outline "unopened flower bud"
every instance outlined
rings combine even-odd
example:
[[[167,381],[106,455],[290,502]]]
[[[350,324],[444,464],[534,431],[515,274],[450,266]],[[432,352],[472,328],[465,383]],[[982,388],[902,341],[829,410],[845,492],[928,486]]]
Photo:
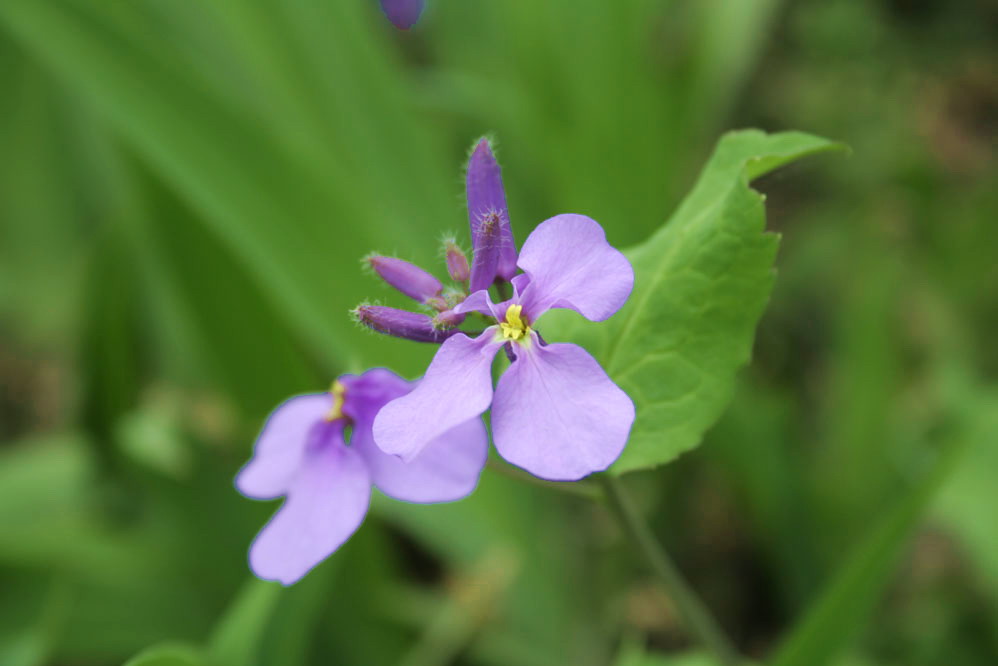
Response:
[[[446,328],[459,326],[464,321],[466,314],[456,313],[452,310],[447,310],[439,313],[433,320],[437,326]]]
[[[384,334],[420,342],[428,342],[439,343],[456,333],[456,329],[446,330],[438,329],[434,324],[434,320],[428,315],[384,306],[368,305],[360,305],[352,312],[360,323],[376,331]]]
[[[501,245],[500,219],[496,213],[491,212],[484,215],[479,224],[479,229],[475,245],[470,277],[470,289],[472,293],[491,287],[497,276],[497,268],[500,257]]]
[[[443,287],[442,283],[432,275],[421,268],[406,261],[396,258],[373,255],[366,258],[367,260],[380,277],[397,290],[419,302],[425,303],[441,294]]]
[[[453,241],[447,240],[445,244],[446,262],[449,275],[454,281],[462,283],[469,281],[471,272],[468,260],[464,252]]]
[[[487,288],[498,278],[508,281],[516,274],[517,253],[510,223],[508,209],[501,177],[501,169],[492,152],[488,140],[483,138],[477,144],[469,160],[466,177],[466,192],[473,250],[471,291]],[[480,254],[482,266],[476,268]]]

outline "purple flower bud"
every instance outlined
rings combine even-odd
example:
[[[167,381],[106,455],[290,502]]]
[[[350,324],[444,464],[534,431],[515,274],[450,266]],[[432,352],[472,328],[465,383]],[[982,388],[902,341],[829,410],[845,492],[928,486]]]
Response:
[[[371,255],[367,260],[380,277],[397,290],[419,302],[425,303],[441,294],[443,287],[442,283],[435,277],[419,267],[400,259],[375,255]]]
[[[461,313],[456,313],[452,310],[446,310],[441,312],[434,318],[434,322],[439,326],[444,327],[454,327],[460,325],[464,320],[466,315]]]
[[[448,309],[448,305],[446,300],[442,297],[433,297],[426,300],[425,303],[427,305],[438,311],[443,311]]]
[[[360,305],[352,312],[360,323],[376,331],[384,334],[416,341],[439,343],[458,332],[457,329],[443,330],[436,328],[433,319],[427,315],[384,306],[368,305]]]
[[[403,30],[407,30],[413,26],[418,20],[424,8],[424,0],[381,0],[381,6],[383,11],[390,21],[398,28]]]
[[[491,150],[488,140],[483,138],[478,143],[469,160],[466,178],[466,190],[473,249],[471,292],[486,288],[493,283],[496,277],[509,281],[516,273],[517,253],[510,222],[501,176],[501,170]]]
[[[479,228],[479,235],[475,246],[470,278],[470,289],[472,293],[484,289],[488,289],[496,279],[501,245],[498,219],[493,213],[489,213],[483,220]]]
[[[457,282],[467,282],[470,278],[470,267],[465,253],[453,241],[449,240],[445,242],[446,262],[449,274],[452,279]]]

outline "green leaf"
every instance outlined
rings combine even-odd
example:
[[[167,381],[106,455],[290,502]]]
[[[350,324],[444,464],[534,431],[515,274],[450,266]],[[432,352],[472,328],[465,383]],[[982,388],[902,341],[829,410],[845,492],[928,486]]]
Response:
[[[774,279],[773,265],[779,237],[765,231],[764,197],[749,187],[748,181],[804,156],[841,146],[797,131],[768,135],[756,129],[725,134],[692,191],[666,225],[645,242],[627,252],[635,271],[635,288],[626,306],[606,324],[592,325],[559,314],[554,322],[569,328],[563,336],[581,343],[600,361],[611,377],[632,397],[638,412],[626,450],[610,471],[617,474],[663,464],[697,445],[727,404],[732,393],[736,370],[749,360],[755,328],[769,297]]]
[[[182,644],[163,644],[148,648],[126,662],[124,666],[204,666],[208,663],[196,649]]]

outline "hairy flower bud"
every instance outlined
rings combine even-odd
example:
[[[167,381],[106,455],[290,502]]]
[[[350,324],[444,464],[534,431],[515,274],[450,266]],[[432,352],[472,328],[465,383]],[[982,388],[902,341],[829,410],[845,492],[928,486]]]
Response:
[[[416,313],[390,307],[371,305],[360,305],[352,313],[360,323],[376,331],[384,334],[420,342],[440,343],[458,331],[454,329],[446,330],[438,329],[434,324],[434,320],[426,314]]]
[[[439,313],[433,320],[436,325],[441,327],[448,328],[460,325],[464,320],[466,315],[461,313],[457,313],[452,310],[446,310]]]
[[[446,262],[449,274],[452,279],[457,282],[465,282],[469,280],[471,274],[468,260],[465,254],[461,249],[454,241],[449,240],[445,242],[445,250]]]
[[[472,292],[489,287],[497,277],[508,282],[516,273],[517,252],[510,223],[500,169],[487,139],[481,139],[469,159],[466,177],[466,191],[473,250],[473,256],[470,287]]]
[[[426,303],[442,294],[443,285],[438,279],[421,268],[403,260],[395,258],[376,255],[370,255],[367,260],[376,273],[390,285],[405,295],[421,303]]]

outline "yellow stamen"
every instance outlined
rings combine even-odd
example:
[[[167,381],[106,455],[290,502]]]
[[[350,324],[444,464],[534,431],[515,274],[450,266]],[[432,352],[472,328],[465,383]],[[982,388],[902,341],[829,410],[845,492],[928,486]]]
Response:
[[[521,316],[522,309],[522,305],[510,305],[506,311],[505,322],[500,323],[500,327],[502,334],[504,340],[520,341],[530,332],[530,328]]]
[[[333,404],[331,409],[325,418],[328,421],[332,421],[345,417],[342,410],[345,399],[346,387],[338,380],[333,382],[329,392],[333,395]]]

